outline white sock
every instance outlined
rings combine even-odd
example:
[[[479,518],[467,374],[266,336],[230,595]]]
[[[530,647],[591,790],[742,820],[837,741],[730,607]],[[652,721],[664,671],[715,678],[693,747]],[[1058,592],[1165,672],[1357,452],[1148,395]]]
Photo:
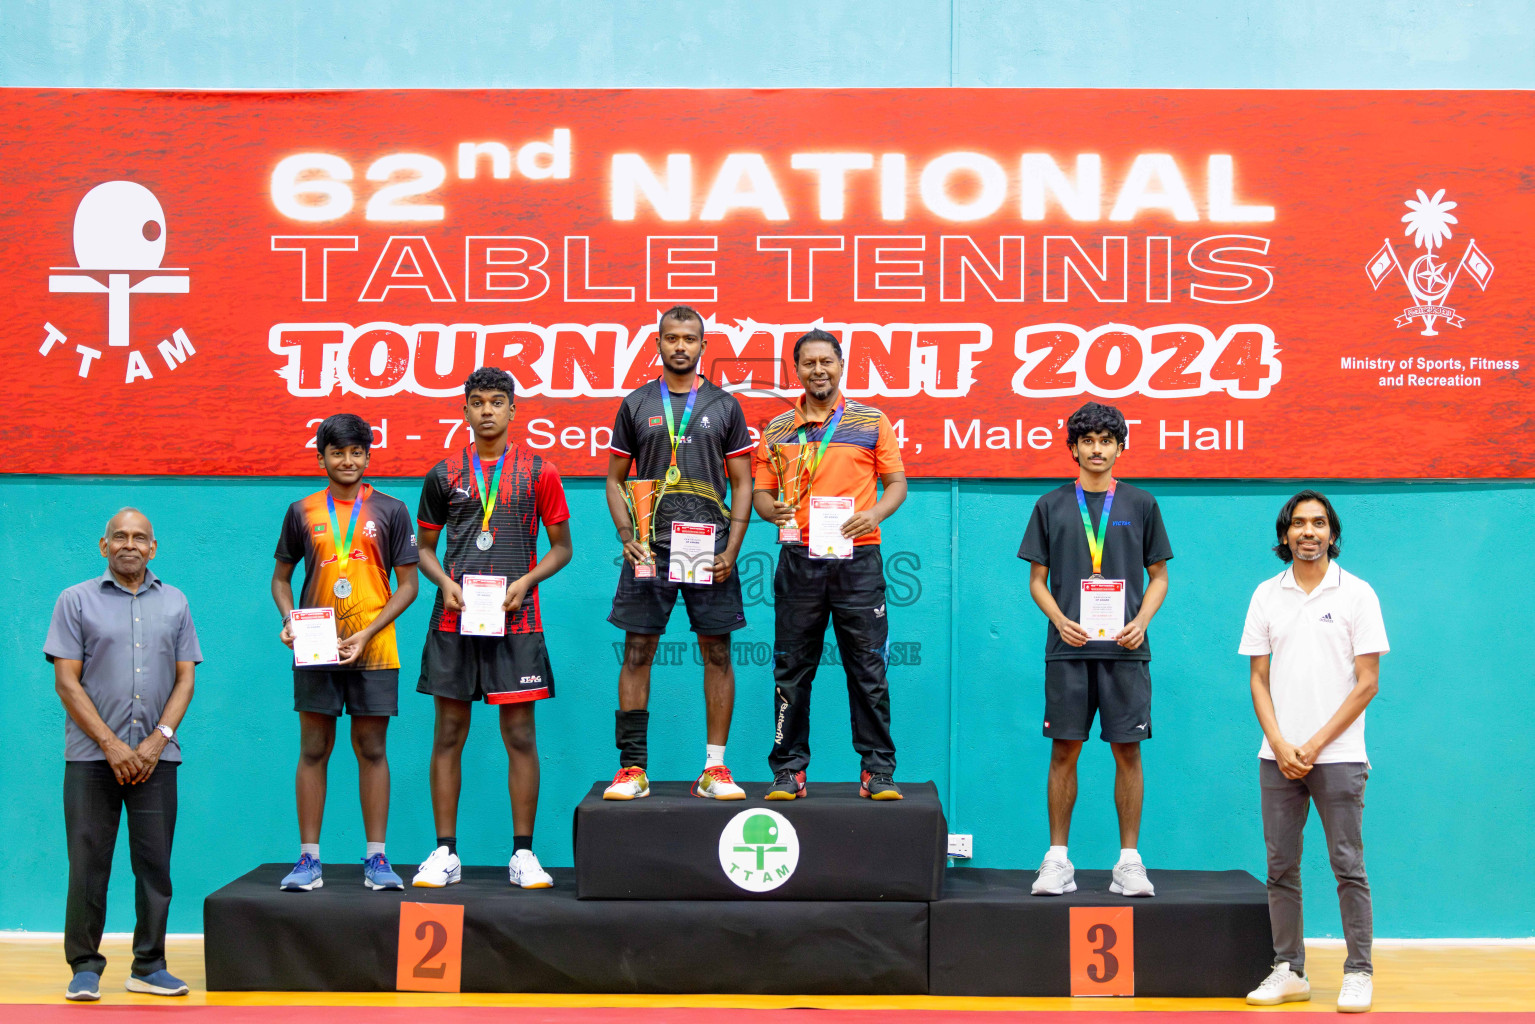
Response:
[[[1067,846],[1063,845],[1057,846],[1052,845],[1048,848],[1045,860],[1053,860],[1068,861],[1067,850]]]
[[[376,854],[381,855],[385,853],[385,843],[380,843],[368,842],[366,845],[366,857],[370,858]]]
[[[318,843],[312,844],[300,844],[301,859],[304,854],[312,855],[318,861],[320,858],[320,847]]]
[[[724,765],[725,744],[718,745],[706,744],[706,768],[720,766]]]
[[[1137,850],[1133,848],[1121,848],[1118,864],[1121,865],[1131,863],[1141,863],[1141,858]]]

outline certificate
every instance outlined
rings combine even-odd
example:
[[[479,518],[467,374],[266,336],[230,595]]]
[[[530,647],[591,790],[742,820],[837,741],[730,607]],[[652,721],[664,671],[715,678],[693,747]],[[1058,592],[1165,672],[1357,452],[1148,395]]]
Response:
[[[465,606],[460,614],[460,635],[505,636],[505,613],[503,605],[506,596],[507,582],[504,576],[464,574],[460,584]]]
[[[1114,641],[1125,625],[1125,605],[1126,581],[1121,579],[1105,579],[1100,577],[1083,580],[1081,584],[1081,598],[1080,623],[1088,635],[1089,641]]]
[[[716,529],[715,525],[672,521],[670,538],[669,582],[712,584]]]
[[[293,639],[294,663],[296,667],[339,664],[338,637],[334,609],[330,607],[296,609],[292,612],[289,621],[289,630]]]
[[[855,499],[850,496],[813,496],[809,498],[808,522],[809,530],[809,558],[849,559],[853,557],[854,539],[842,536],[842,527],[855,511]]]

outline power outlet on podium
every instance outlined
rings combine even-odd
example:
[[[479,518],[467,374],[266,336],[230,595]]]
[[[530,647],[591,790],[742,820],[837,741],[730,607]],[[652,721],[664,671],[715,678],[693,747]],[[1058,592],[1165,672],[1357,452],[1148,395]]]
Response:
[[[972,855],[972,834],[956,834],[950,833],[948,837],[948,857],[958,859],[969,859]]]

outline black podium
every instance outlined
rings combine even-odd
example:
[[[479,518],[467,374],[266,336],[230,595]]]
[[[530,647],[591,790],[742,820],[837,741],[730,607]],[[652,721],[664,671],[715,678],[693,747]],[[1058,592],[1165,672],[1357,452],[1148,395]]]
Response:
[[[765,801],[769,783],[745,783],[746,801],[703,800],[692,796],[688,782],[652,782],[650,797],[631,801],[603,801],[603,783],[595,784],[574,812],[577,894],[580,899],[912,901],[929,902],[940,897],[947,849],[947,826],[935,784],[929,782],[904,786],[906,800],[878,802],[859,798],[857,783],[816,784],[809,798],[790,801]],[[798,853],[793,870],[773,889],[759,892],[738,884],[719,854],[723,831],[732,818],[761,810],[791,822]],[[754,856],[746,866],[752,872]]]
[[[400,958],[403,903],[462,906],[462,991],[569,993],[910,994],[1016,996],[1071,995],[1074,910],[1115,907],[1132,917],[1135,957],[1126,967],[1136,995],[1240,996],[1260,982],[1272,958],[1264,886],[1245,872],[1150,871],[1158,896],[1131,900],[1108,892],[1108,871],[1078,871],[1078,892],[1054,899],[1029,895],[1034,872],[946,867],[947,824],[933,783],[907,783],[903,802],[858,799],[856,784],[813,784],[808,800],[765,801],[766,783],[745,783],[746,801],[711,801],[690,796],[687,783],[661,783],[644,800],[605,802],[598,783],[574,811],[576,867],[552,870],[554,889],[526,891],[509,887],[505,867],[466,867],[461,885],[374,893],[337,868],[322,889],[300,894],[278,891],[286,864],[263,865],[216,891],[205,902],[205,951],[209,990],[394,991]]]

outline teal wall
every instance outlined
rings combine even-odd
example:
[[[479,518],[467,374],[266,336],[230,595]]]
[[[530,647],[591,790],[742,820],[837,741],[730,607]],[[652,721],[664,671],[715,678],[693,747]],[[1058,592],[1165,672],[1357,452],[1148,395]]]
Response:
[[[1530,2],[1275,4],[1250,0],[1104,3],[913,0],[782,4],[715,2],[371,4],[280,0],[167,4],[9,2],[0,7],[0,85],[156,87],[609,86],[1063,86],[1358,88],[1529,88],[1535,85],[1535,20]],[[40,647],[56,591],[101,571],[94,540],[111,511],[135,503],[153,516],[162,546],[156,570],[189,593],[207,658],[187,723],[172,930],[200,931],[201,896],[256,862],[295,854],[291,780],[297,740],[288,669],[266,586],[281,511],[317,482],[294,479],[225,480],[0,476],[0,537],[13,605],[0,622],[0,768],[10,785],[0,808],[0,856],[13,882],[0,890],[0,929],[59,930],[63,922],[62,717]],[[1534,564],[1535,488],[1526,483],[1330,483],[1347,527],[1344,563],[1379,591],[1393,644],[1370,716],[1369,860],[1380,936],[1528,936],[1535,932],[1535,894],[1520,884],[1535,806],[1526,723],[1535,718],[1535,685],[1519,588]],[[1044,621],[1027,597],[1025,568],[1013,555],[1031,504],[1053,481],[920,481],[885,535],[893,571],[892,640],[920,646],[920,661],[891,671],[901,778],[935,780],[946,796],[953,830],[974,833],[977,865],[1032,867],[1046,843],[1042,789],[1048,745],[1039,735]],[[1170,600],[1155,625],[1156,737],[1147,748],[1148,790],[1142,848],[1153,868],[1243,868],[1262,874],[1253,723],[1243,660],[1233,654],[1250,588],[1279,566],[1267,552],[1273,516],[1291,482],[1154,482],[1176,550]],[[569,813],[579,794],[611,768],[617,632],[604,624],[615,568],[598,482],[571,480],[576,559],[543,593],[560,697],[538,709],[544,783],[537,844],[547,864],[570,864]],[[424,855],[432,835],[426,777],[431,705],[406,687],[390,741],[395,790],[389,849],[402,866]],[[494,863],[509,854],[504,757],[489,713],[470,737],[459,838],[467,860]],[[688,777],[698,768],[703,729],[699,669],[688,664],[657,668],[651,749],[657,777]],[[1072,856],[1081,865],[1107,865],[1116,850],[1109,755],[1095,741],[1085,757]],[[730,760],[740,776],[762,778],[770,731],[770,669],[741,665]],[[338,868],[362,853],[355,766],[343,745],[334,758],[324,854]],[[816,778],[854,775],[838,671],[830,668],[813,716]],[[1337,914],[1318,833],[1308,845],[1308,932],[1338,934]],[[754,524],[743,563],[749,592],[764,597],[773,531]],[[108,929],[132,929],[132,892],[124,842],[114,872]],[[400,637],[410,679],[430,603],[424,598],[401,620]],[[1390,441],[1362,423],[1356,437],[1297,439],[1297,443],[1350,446],[1362,461]],[[770,607],[756,603],[740,641],[770,643]],[[419,482],[376,481],[413,507]],[[108,426],[110,443],[147,443],[127,425]]]

